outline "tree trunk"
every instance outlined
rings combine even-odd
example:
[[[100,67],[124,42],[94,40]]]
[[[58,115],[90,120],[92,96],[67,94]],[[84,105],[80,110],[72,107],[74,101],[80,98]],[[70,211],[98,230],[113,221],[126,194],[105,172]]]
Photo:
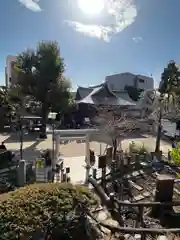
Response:
[[[113,160],[117,159],[116,158],[117,148],[117,140],[115,138],[113,141]]]
[[[20,136],[20,160],[24,159],[23,158],[23,130],[22,121],[21,118],[19,123],[20,127],[20,134],[19,132]]]
[[[46,138],[47,137],[46,132],[46,126],[48,114],[48,112],[47,108],[45,104],[43,104],[42,109],[42,123],[41,132],[41,136],[42,138]]]
[[[158,122],[158,129],[157,133],[156,142],[155,152],[159,152],[160,150],[160,143],[161,139],[162,127],[161,121],[162,117],[162,109],[160,106],[160,112]]]

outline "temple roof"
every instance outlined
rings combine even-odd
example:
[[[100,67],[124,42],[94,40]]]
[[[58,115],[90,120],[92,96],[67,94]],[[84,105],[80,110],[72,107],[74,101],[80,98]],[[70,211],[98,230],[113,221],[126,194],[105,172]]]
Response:
[[[123,91],[112,91],[114,95],[118,98],[121,98],[125,100],[126,101],[136,104],[136,102],[132,100],[129,96],[128,92],[125,90],[121,90]]]
[[[113,92],[109,90],[106,84],[102,84],[97,86],[87,88],[81,87],[80,86],[77,90],[76,97],[76,102],[79,103],[85,103],[99,105],[106,105],[132,106],[136,105],[136,102],[132,101],[127,92],[128,91],[123,91]]]

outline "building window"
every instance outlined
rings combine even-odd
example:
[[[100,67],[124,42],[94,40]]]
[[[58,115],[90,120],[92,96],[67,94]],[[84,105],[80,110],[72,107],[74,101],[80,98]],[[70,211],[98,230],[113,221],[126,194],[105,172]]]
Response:
[[[144,83],[145,82],[144,79],[139,79],[140,84],[141,83]]]

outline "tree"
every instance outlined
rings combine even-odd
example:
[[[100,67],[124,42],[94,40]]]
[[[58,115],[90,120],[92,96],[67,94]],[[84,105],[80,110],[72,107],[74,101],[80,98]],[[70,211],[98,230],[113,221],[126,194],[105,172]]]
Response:
[[[74,103],[72,95],[70,91],[69,90],[71,87],[71,80],[68,78],[64,76],[62,76],[61,80],[60,78],[59,90],[58,88],[56,89],[57,93],[53,95],[54,99],[53,100],[53,104],[51,110],[52,112],[63,113],[67,110],[67,108],[71,107],[73,104]],[[58,93],[61,92],[61,94]]]
[[[179,111],[178,105],[176,108],[173,102],[171,96],[169,99],[168,94],[164,94],[162,95],[159,91],[155,90],[145,90],[142,95],[140,99],[137,104],[141,110],[141,116],[142,118],[146,118],[152,121],[154,126],[158,126],[157,133],[156,144],[155,151],[158,152],[160,151],[160,144],[162,128],[161,120],[162,118],[169,119],[175,119]]]
[[[41,104],[41,113],[43,125],[43,132],[45,133],[47,119],[49,111],[58,106],[59,110],[67,107],[69,103],[70,92],[70,83],[64,76],[65,67],[64,60],[60,55],[60,51],[57,42],[47,42],[41,42],[38,44],[36,49],[23,52],[17,57],[16,68],[18,75],[18,84],[21,86],[23,94],[27,96],[28,95],[34,97],[35,100]]]
[[[166,68],[164,68],[164,70],[161,75],[161,80],[159,86],[159,92],[162,94],[168,94],[168,98],[173,95],[180,91],[180,73],[179,69],[176,64],[175,61],[169,61]]]
[[[8,88],[4,86],[1,86],[0,89],[0,109],[1,127],[3,128],[5,124],[9,124],[11,120],[11,116],[16,112],[19,106],[19,102],[20,100],[17,92],[12,88]]]
[[[124,136],[128,133],[133,131],[137,129],[139,121],[139,120],[133,117],[129,117],[123,114],[123,116],[120,114],[124,111],[115,108],[109,107],[99,107],[97,110],[97,115],[94,120],[94,122],[99,124],[98,125],[100,130],[105,139],[109,138],[110,139],[109,144],[113,146],[113,159],[116,159],[116,156],[118,148],[122,149],[121,148],[121,142]]]
[[[135,87],[126,85],[124,89],[125,90],[128,92],[130,98],[134,101],[138,101],[143,90],[138,89]]]
[[[167,67],[166,67],[161,75],[161,79],[158,90],[148,90],[143,93],[142,94],[140,98],[139,102],[141,106],[140,107],[142,108],[143,116],[147,116],[154,119],[154,121],[158,127],[157,132],[155,151],[158,152],[160,151],[160,143],[162,130],[162,126],[161,122],[162,118],[174,118],[177,114],[179,110],[179,97],[178,97],[180,93],[180,72],[175,62],[174,61],[170,61],[167,65]]]
[[[0,88],[0,110],[1,126],[3,129],[4,125],[4,123],[5,125],[8,121],[10,113],[10,106],[8,98],[8,94],[7,89],[3,86],[1,87]]]
[[[168,104],[170,100],[170,97],[172,97],[174,103],[176,94],[175,89],[177,89],[180,85],[179,86],[180,82],[179,76],[180,78],[180,74],[179,70],[174,61],[170,61],[167,65],[167,67],[166,67],[161,75],[161,80],[159,86],[160,97],[159,100],[159,107],[158,126],[156,142],[155,152],[159,152],[160,150],[160,144],[162,129],[162,122],[161,124],[162,119],[163,103],[165,99],[165,95],[166,93],[168,97],[167,98]]]

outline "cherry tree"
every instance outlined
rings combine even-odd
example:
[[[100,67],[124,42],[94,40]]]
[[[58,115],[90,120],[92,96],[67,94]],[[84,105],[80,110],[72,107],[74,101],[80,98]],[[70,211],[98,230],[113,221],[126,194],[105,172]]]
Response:
[[[136,129],[140,127],[140,122],[142,122],[139,118],[131,116],[128,116],[127,112],[122,109],[117,107],[104,106],[102,107],[98,107],[97,110],[97,115],[94,120],[94,121],[99,127],[100,132],[105,134],[102,134],[107,138],[109,138],[110,145],[112,145],[113,149],[113,159],[117,158],[116,157],[116,154],[118,149],[122,149],[121,142],[123,138],[124,137],[130,132],[132,132],[136,130]]]

